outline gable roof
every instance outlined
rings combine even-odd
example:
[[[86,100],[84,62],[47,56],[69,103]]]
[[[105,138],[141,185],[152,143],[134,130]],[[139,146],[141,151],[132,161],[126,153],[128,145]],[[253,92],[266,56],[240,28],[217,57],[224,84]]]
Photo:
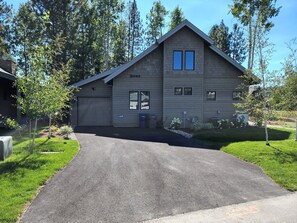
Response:
[[[190,22],[187,20],[185,20],[173,29],[158,39],[154,44],[137,56],[127,63],[118,67],[92,77],[74,84],[74,86],[78,86],[78,87],[99,79],[104,78],[104,82],[107,83],[115,78],[123,72],[135,64],[143,58],[159,47],[159,45],[179,31],[183,28],[186,27],[193,31],[195,33],[205,41],[209,46],[209,48],[222,57],[238,69],[244,73],[246,73],[246,69],[245,68],[214,45],[214,41],[207,35]]]
[[[6,71],[0,67],[0,77],[6,79],[14,81],[16,78],[15,76],[10,73]]]
[[[103,78],[111,74],[121,68],[121,66],[118,66],[118,67],[108,70],[104,72],[91,77],[80,81],[74,84],[73,85],[73,86],[78,87],[80,87],[87,84],[92,82]]]

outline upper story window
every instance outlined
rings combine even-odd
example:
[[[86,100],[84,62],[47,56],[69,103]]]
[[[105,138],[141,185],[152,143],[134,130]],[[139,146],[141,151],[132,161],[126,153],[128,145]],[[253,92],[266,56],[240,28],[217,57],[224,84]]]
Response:
[[[138,91],[130,91],[129,94],[129,106],[130,110],[137,110],[139,106],[138,102],[139,98],[139,94]]]
[[[182,70],[183,68],[183,52],[180,50],[174,50],[173,61],[173,69],[176,70]]]
[[[174,95],[182,95],[183,92],[182,87],[175,87],[174,90]]]
[[[140,93],[141,99],[140,97],[141,102],[141,106],[140,109],[143,110],[149,110],[150,108],[150,92],[148,91],[141,91]]]
[[[184,95],[192,95],[192,87],[184,87]]]
[[[185,50],[185,70],[194,70],[195,68],[195,51],[191,50],[187,50],[186,52]]]

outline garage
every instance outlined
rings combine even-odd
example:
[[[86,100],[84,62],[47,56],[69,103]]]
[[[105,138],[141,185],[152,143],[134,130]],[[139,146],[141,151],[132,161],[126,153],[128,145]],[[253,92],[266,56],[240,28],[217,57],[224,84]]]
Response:
[[[111,126],[112,124],[112,112],[111,105],[112,107],[111,98],[109,97],[78,97],[77,100],[77,118],[78,126]]]

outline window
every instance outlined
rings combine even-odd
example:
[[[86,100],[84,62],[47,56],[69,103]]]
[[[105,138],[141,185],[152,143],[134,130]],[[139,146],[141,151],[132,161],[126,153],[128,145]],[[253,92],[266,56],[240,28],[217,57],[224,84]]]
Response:
[[[211,101],[215,101],[216,99],[216,91],[207,91],[206,95],[206,99]]]
[[[175,88],[174,89],[174,95],[182,95],[182,87],[177,87]]]
[[[185,87],[184,90],[184,95],[192,95],[192,87]]]
[[[138,91],[130,91],[129,94],[129,104],[130,110],[137,110],[139,106],[138,105],[139,96],[138,93],[139,95]]]
[[[195,51],[185,51],[185,70],[194,70],[195,68],[195,64],[194,66],[195,60]]]
[[[140,105],[140,109],[143,110],[149,110],[150,108],[150,92],[148,91],[140,91],[140,98],[139,95],[139,91],[130,91],[129,94],[129,106],[130,110],[138,110],[139,108],[139,103]]]
[[[141,108],[139,109],[144,110],[149,110],[150,108],[150,92],[148,91],[142,91],[140,92],[141,98]]]
[[[237,101],[242,100],[242,91],[233,91],[232,96],[233,100]]]
[[[180,50],[174,50],[173,61],[173,69],[176,70],[180,70],[184,69],[182,67],[183,61],[182,57],[183,59],[183,52]]]

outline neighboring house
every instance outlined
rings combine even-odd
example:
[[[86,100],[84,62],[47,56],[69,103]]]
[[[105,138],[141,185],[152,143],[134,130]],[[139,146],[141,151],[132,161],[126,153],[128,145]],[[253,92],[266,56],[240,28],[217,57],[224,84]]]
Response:
[[[15,75],[15,67],[16,69],[15,63],[10,60],[0,60],[0,115],[7,117],[16,118],[17,118],[17,114],[16,99],[11,96],[16,95],[16,89],[13,85],[14,82],[16,78]]]
[[[81,88],[76,94],[76,99],[72,108],[71,123],[75,126],[100,126],[133,127],[139,126],[139,114],[153,114],[165,126],[169,126],[172,119],[177,116],[186,121],[184,127],[189,127],[193,119],[198,119],[202,122],[207,122],[212,118],[231,118],[236,110],[233,104],[239,100],[239,95],[243,92],[237,88],[243,81],[240,77],[246,69],[213,45],[213,41],[205,34],[191,23],[186,20],[156,41],[156,43],[129,62],[123,65],[79,82],[73,85]]]

